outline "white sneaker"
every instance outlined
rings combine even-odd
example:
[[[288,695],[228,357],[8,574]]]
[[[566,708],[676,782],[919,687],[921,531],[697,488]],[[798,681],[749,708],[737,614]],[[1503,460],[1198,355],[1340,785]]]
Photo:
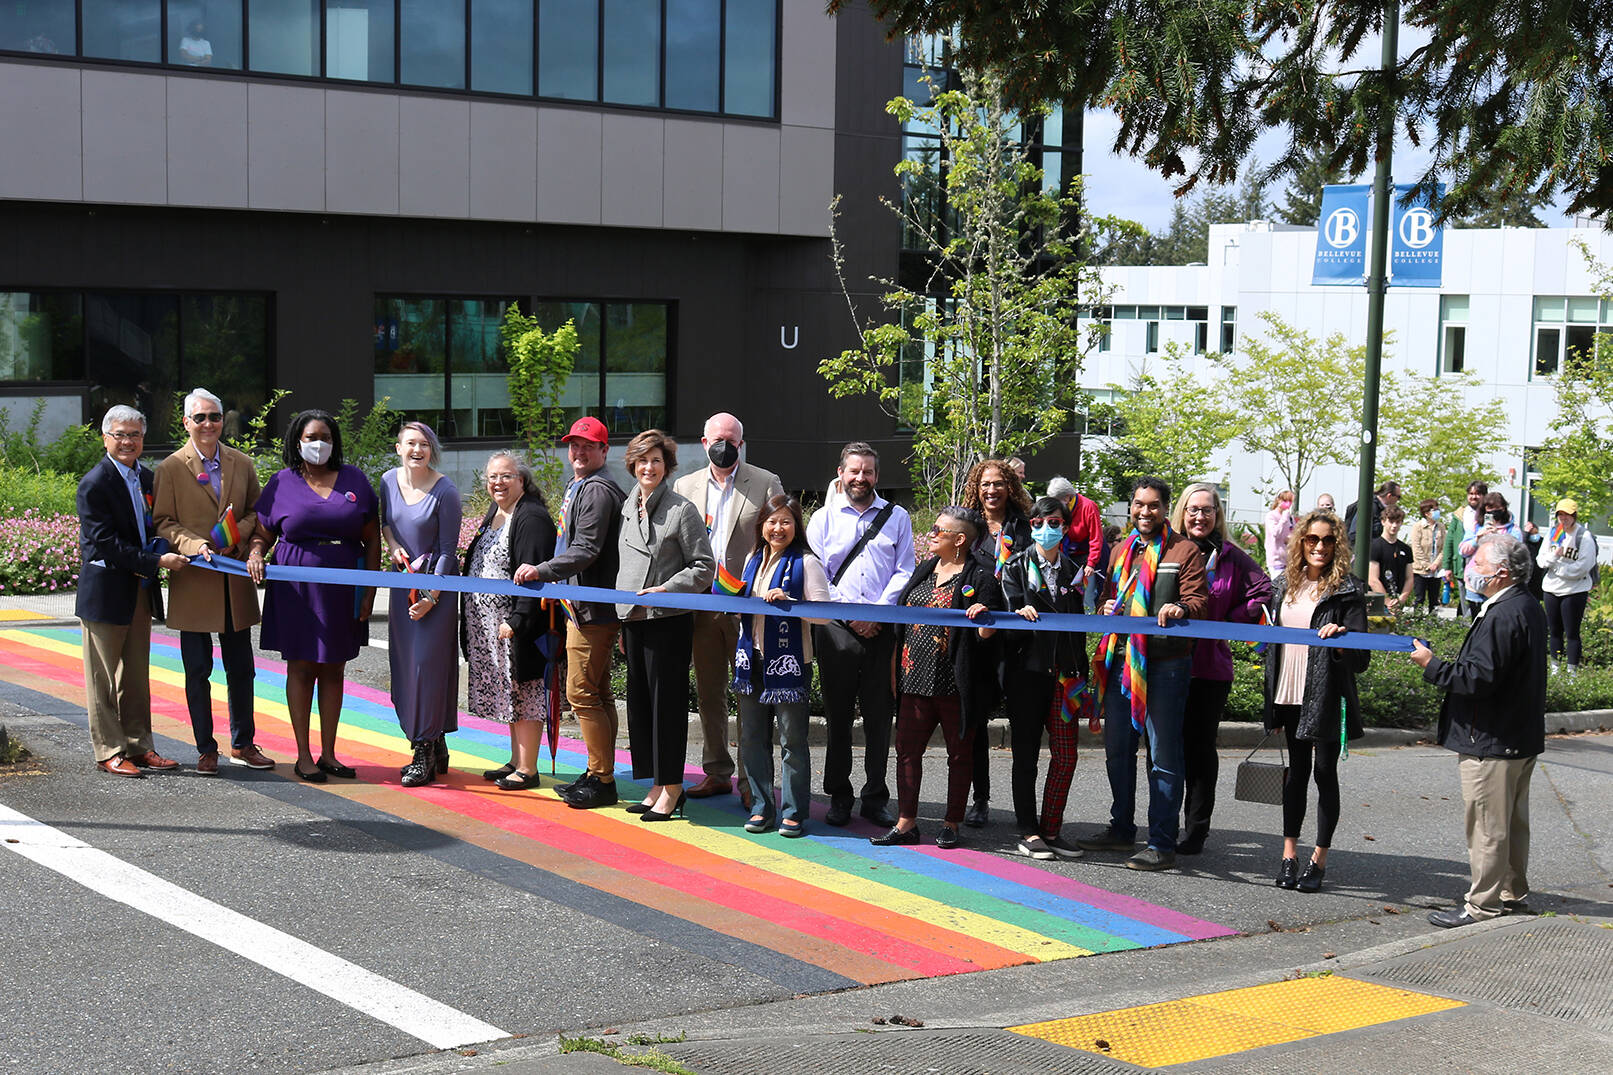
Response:
[[[1040,860],[1050,860],[1055,857],[1055,853],[1043,839],[1040,835],[1029,835],[1020,837],[1017,847],[1018,853],[1027,857]]]

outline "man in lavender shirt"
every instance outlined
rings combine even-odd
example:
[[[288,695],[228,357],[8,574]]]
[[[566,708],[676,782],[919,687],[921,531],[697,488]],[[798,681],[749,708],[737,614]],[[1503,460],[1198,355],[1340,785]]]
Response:
[[[826,823],[840,827],[848,824],[854,799],[851,777],[851,729],[860,703],[865,743],[865,781],[861,794],[861,815],[887,829],[895,824],[886,777],[894,712],[891,673],[895,634],[891,625],[860,621],[834,621],[813,631],[828,729],[824,769],[824,791],[830,800]],[[808,526],[807,541],[828,574],[833,601],[894,605],[914,571],[915,558],[911,519],[906,511],[877,495],[878,454],[868,443],[852,441],[842,449],[837,476],[845,499],[837,499],[815,513]]]

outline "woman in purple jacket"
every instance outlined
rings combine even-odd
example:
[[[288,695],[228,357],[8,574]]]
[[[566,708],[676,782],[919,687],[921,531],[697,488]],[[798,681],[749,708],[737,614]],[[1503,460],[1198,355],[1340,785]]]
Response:
[[[1189,855],[1201,853],[1210,827],[1218,773],[1217,734],[1235,673],[1229,644],[1223,640],[1200,640],[1195,647],[1184,719],[1185,776],[1183,834],[1176,853]],[[1224,509],[1216,487],[1205,482],[1190,485],[1176,504],[1171,526],[1195,541],[1204,555],[1210,587],[1207,619],[1249,623],[1258,622],[1272,592],[1270,580],[1260,567],[1229,538]]]

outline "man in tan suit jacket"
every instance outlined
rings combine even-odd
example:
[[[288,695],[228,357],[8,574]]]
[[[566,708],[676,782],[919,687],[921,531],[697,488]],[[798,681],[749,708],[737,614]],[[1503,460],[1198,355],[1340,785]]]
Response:
[[[724,412],[707,419],[701,443],[710,465],[676,480],[673,489],[702,511],[716,560],[720,587],[724,567],[734,579],[742,578],[747,559],[755,548],[756,523],[769,498],[783,492],[779,476],[739,460],[744,441],[743,426],[735,416]],[[731,792],[736,766],[728,747],[728,692],[738,635],[737,616],[714,612],[693,613],[693,659],[702,728],[704,779],[688,790],[688,795],[698,798]],[[751,809],[751,794],[742,770],[739,774],[739,794],[745,809]]]
[[[271,769],[275,764],[254,745],[254,666],[251,627],[259,621],[258,594],[250,579],[201,569],[170,575],[167,624],[180,632],[187,702],[198,756],[198,774],[218,775],[219,747],[215,737],[209,678],[213,667],[213,634],[217,633],[226,675],[231,741],[230,762],[258,769]],[[255,506],[261,489],[252,458],[221,443],[223,406],[215,395],[198,387],[184,400],[184,425],[191,438],[156,468],[153,516],[159,533],[182,555],[207,559],[214,553],[240,558],[256,526]],[[214,527],[224,522],[232,514],[239,536],[215,538]]]

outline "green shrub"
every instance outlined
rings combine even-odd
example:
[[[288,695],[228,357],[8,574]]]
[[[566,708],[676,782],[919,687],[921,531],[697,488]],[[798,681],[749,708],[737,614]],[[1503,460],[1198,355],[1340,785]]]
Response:
[[[1572,675],[1563,669],[1552,668],[1548,680],[1546,708],[1548,712],[1571,712],[1585,710],[1613,709],[1613,668],[1583,666]]]
[[[76,491],[79,478],[73,474],[0,466],[0,517],[9,518],[21,516],[28,511],[48,515],[63,514],[76,517]]]

